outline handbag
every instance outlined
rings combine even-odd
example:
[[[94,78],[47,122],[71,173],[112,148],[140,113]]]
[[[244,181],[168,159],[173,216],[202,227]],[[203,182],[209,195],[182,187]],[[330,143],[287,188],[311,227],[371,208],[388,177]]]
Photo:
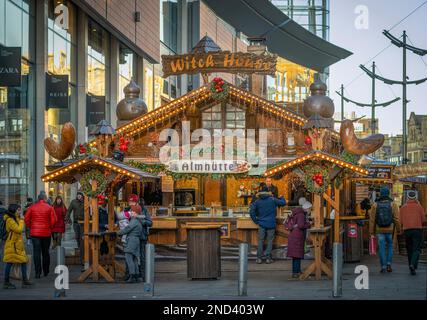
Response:
[[[375,236],[371,236],[369,240],[369,254],[372,256],[377,254],[377,238]]]
[[[13,264],[10,275],[11,278],[15,280],[22,280],[21,268],[21,264]],[[31,279],[30,278],[32,265],[32,255],[28,254],[27,253],[28,261],[26,264],[27,266],[27,280]]]

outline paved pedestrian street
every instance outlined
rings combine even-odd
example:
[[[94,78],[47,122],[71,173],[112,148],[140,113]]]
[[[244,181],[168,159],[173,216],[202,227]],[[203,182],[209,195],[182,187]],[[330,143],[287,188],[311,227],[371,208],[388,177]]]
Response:
[[[191,281],[186,279],[186,259],[172,260],[156,259],[155,294],[152,298],[143,295],[143,283],[131,284],[120,282],[113,284],[104,282],[96,283],[92,282],[78,283],[79,268],[75,266],[70,266],[70,288],[66,292],[66,297],[54,298],[54,284],[55,274],[51,273],[48,277],[37,280],[33,278],[34,288],[30,289],[21,289],[18,280],[13,282],[18,285],[16,290],[0,290],[0,299],[76,299],[80,300],[107,299],[131,300],[136,299],[181,299],[185,300],[212,299],[310,299],[314,300],[323,299],[332,299],[332,280],[324,279],[320,281],[312,280],[301,281],[291,279],[291,260],[279,260],[269,265],[263,264],[257,265],[254,260],[249,260],[248,273],[248,297],[240,297],[237,294],[238,260],[222,260],[222,276],[219,280],[201,281]],[[343,295],[340,299],[356,300],[361,299],[391,299],[416,300],[425,299],[426,293],[427,264],[420,264],[417,276],[410,276],[406,262],[406,257],[399,255],[395,255],[392,273],[380,274],[378,264],[377,257],[364,256],[360,263],[348,263],[344,265],[343,274]],[[354,272],[356,265],[366,265],[369,270],[369,290],[356,290],[355,285],[355,280],[357,276]],[[312,261],[304,259],[303,268]],[[3,275],[3,265],[0,270]]]

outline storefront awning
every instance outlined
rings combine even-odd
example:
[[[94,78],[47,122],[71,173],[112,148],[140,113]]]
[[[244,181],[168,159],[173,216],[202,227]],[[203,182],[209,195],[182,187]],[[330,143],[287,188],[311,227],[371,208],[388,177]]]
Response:
[[[322,71],[329,66],[351,55],[352,53],[327,41],[313,34],[292,20],[269,1],[265,0],[205,0],[204,2],[220,17],[235,28],[248,36],[255,37],[265,37],[267,47],[269,51],[278,55],[295,63],[312,69],[318,71]]]

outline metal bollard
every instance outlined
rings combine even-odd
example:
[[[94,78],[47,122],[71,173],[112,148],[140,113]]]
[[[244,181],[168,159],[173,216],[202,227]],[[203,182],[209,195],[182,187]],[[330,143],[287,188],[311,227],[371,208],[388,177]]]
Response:
[[[246,243],[241,243],[239,246],[239,269],[238,290],[238,295],[241,296],[247,296],[247,280],[248,258],[248,244]]]
[[[57,266],[61,266],[65,265],[65,248],[61,246],[58,246],[57,249]],[[66,292],[65,289],[55,289],[54,296],[57,298],[66,296]]]
[[[341,243],[335,242],[337,243],[333,243],[333,290],[332,295],[334,298],[341,297],[342,295],[342,278],[343,256],[343,247],[342,243]]]
[[[154,282],[155,260],[155,248],[153,244],[146,244],[145,268],[145,276],[144,291],[144,295],[151,296],[155,295],[154,294]]]

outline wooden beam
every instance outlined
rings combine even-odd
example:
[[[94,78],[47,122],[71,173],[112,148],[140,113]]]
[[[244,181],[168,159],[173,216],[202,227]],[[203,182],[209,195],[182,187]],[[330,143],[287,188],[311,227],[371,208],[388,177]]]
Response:
[[[86,195],[84,201],[84,231],[83,229],[84,234],[83,238],[84,244],[84,263],[86,268],[89,264],[89,258],[90,254],[89,249],[89,239],[87,235],[90,231],[90,215],[89,211],[90,203],[89,199]]]
[[[335,209],[334,223],[334,242],[338,243],[341,242],[340,235],[340,210],[339,206],[340,202],[340,190],[337,188],[335,188],[335,201],[338,205],[338,207],[339,208]]]

